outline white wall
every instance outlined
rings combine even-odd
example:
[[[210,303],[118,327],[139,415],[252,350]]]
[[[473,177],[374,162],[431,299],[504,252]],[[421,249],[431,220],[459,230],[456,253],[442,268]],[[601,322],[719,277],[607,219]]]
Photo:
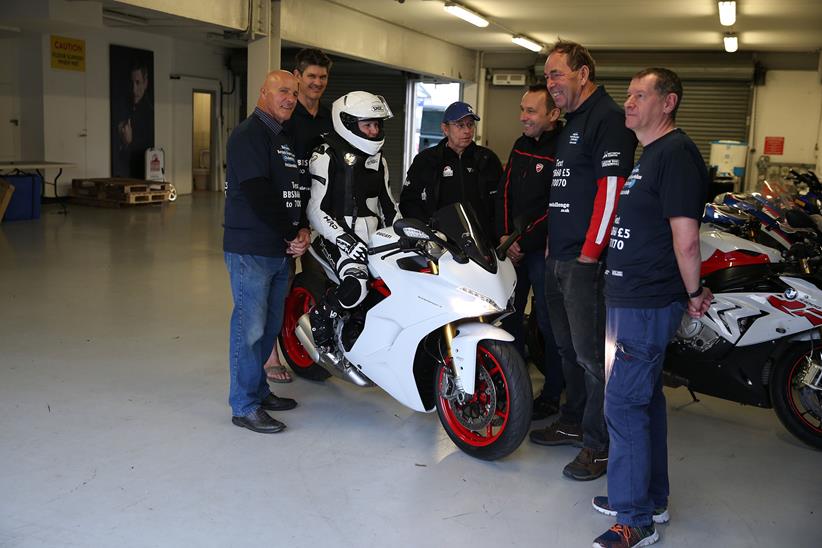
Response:
[[[770,155],[771,162],[786,162],[816,164],[818,169],[822,161],[818,149],[819,139],[822,132],[822,85],[819,72],[812,71],[772,70],[767,72],[765,85],[757,87],[755,103],[753,109],[753,120],[750,145],[753,150],[746,180],[746,188],[752,188],[756,181],[758,172],[756,164],[760,156],[764,154],[764,146],[765,136],[784,136],[784,154],[780,156]]]
[[[319,48],[370,62],[411,71],[465,81],[475,81],[478,73],[477,52],[448,43],[324,0],[281,0],[281,40]]]
[[[27,33],[14,39],[19,53],[16,59],[3,61],[6,67],[19,67],[19,96],[21,115],[21,144],[20,159],[70,162],[77,166],[63,171],[57,195],[67,195],[72,177],[110,177],[109,45],[114,44],[154,51],[155,145],[166,150],[166,177],[174,183],[180,193],[191,192],[191,125],[192,93],[193,89],[209,89],[220,93],[219,82],[223,80],[226,91],[231,88],[225,64],[227,49],[126,29],[75,27],[69,25],[64,28],[58,27],[47,33]],[[50,38],[52,34],[86,40],[86,71],[81,72],[52,69],[50,58]],[[223,132],[229,131],[236,122],[235,108],[227,108],[230,119]],[[170,80],[170,74],[183,74],[188,76],[179,80]],[[53,187],[48,187],[47,196],[53,196]],[[46,178],[52,178],[56,172],[49,170]],[[217,181],[223,176],[218,172],[213,175]],[[181,124],[174,125],[175,118],[184,120]],[[236,101],[236,94],[227,100]]]

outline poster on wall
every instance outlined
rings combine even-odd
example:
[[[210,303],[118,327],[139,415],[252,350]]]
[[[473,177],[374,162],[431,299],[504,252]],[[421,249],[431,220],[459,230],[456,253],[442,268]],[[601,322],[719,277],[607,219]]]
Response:
[[[111,176],[141,179],[145,179],[145,150],[154,146],[153,51],[110,45],[110,102],[111,124]]]

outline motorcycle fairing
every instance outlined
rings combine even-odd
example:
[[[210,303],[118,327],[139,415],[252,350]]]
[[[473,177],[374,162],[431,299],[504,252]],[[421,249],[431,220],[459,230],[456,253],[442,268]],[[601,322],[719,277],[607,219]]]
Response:
[[[413,372],[413,362],[419,343],[424,337],[445,325],[466,318],[473,318],[499,312],[506,308],[516,283],[516,273],[510,261],[498,261],[497,273],[490,272],[472,261],[462,264],[456,262],[450,253],[444,254],[438,261],[439,275],[404,269],[395,263],[415,254],[411,252],[388,252],[369,256],[369,269],[373,277],[381,279],[392,293],[366,313],[365,327],[350,351],[345,353],[346,358],[375,383],[404,405],[421,412],[431,411],[423,405]],[[399,238],[390,226],[373,234],[370,247],[382,246]],[[464,364],[461,382],[467,393],[472,393],[475,376],[476,360]],[[487,331],[487,338],[511,340],[504,330]],[[406,288],[402,292],[395,288]]]

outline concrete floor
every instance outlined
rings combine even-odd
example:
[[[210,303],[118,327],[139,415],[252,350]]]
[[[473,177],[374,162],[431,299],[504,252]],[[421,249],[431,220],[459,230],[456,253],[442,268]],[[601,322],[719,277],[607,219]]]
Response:
[[[55,206],[46,206],[41,220],[0,224],[0,546],[136,546],[403,546],[586,546],[612,522],[591,510],[590,497],[605,492],[605,478],[582,484],[562,478],[561,469],[578,451],[570,447],[546,448],[526,443],[503,462],[486,463],[467,457],[452,445],[434,415],[408,411],[377,388],[359,389],[336,380],[318,384],[298,379],[290,385],[274,385],[278,394],[297,398],[298,409],[276,415],[290,426],[284,433],[267,437],[231,425],[227,403],[227,328],[231,301],[221,250],[222,197],[218,194],[196,193],[167,206],[112,210],[70,206],[66,216]],[[668,392],[670,426],[671,524],[659,527],[663,547],[819,546],[819,524],[822,517],[822,454],[799,443],[782,428],[772,411],[740,406],[708,397],[694,404],[683,389]]]

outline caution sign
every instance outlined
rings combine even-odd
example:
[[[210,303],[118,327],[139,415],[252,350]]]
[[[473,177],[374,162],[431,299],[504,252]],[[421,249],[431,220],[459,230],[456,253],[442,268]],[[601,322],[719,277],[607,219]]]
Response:
[[[51,49],[51,67],[57,69],[85,72],[85,41],[83,40],[51,35],[50,39]]]

